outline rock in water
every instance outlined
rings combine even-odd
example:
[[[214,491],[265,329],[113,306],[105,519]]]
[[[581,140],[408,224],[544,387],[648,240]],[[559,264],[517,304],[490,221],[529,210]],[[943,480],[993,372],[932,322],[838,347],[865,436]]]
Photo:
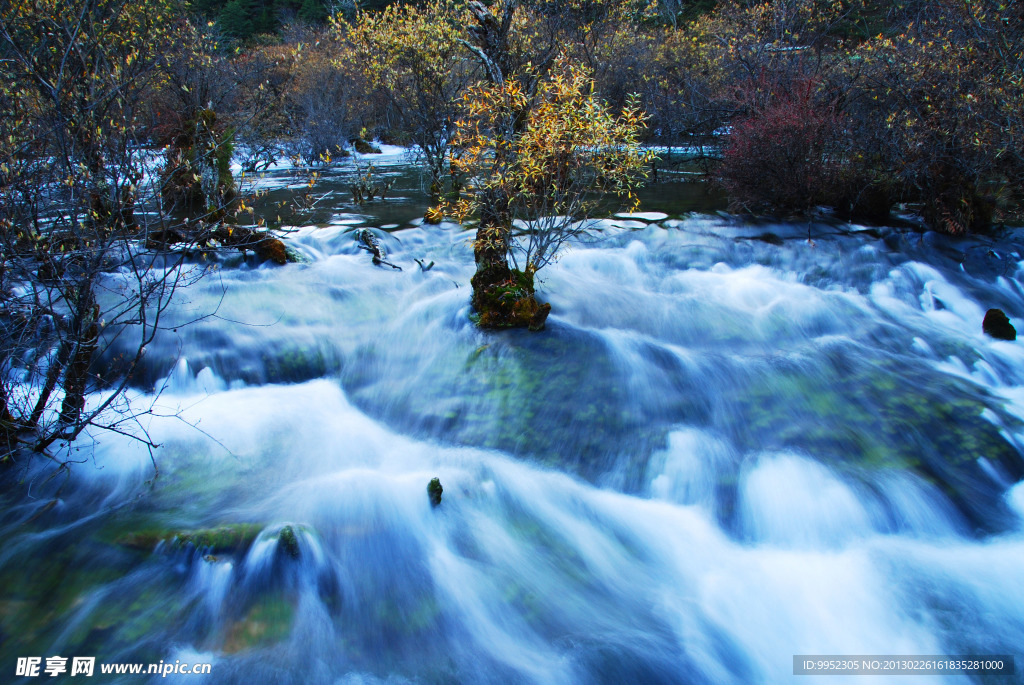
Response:
[[[432,506],[436,507],[441,503],[443,488],[438,477],[432,478],[427,487],[428,494]]]
[[[986,334],[994,338],[1011,341],[1016,340],[1016,329],[1013,327],[1005,313],[999,309],[989,309],[986,314],[983,321],[983,329]]]
[[[265,261],[269,260],[279,265],[284,265],[289,261],[288,256],[288,252],[284,242],[277,238],[271,237],[265,237],[255,244],[254,251],[260,259]]]
[[[300,550],[296,535],[293,527],[289,525],[284,527],[281,531],[278,538],[280,548],[289,556],[294,559],[300,558]]]

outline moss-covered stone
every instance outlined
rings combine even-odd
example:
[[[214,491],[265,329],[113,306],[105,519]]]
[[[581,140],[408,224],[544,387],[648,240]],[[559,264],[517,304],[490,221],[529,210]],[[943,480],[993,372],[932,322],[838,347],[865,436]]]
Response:
[[[389,348],[366,346],[342,372],[346,390],[358,406],[413,434],[450,443],[499,450],[589,477],[601,475],[611,462],[628,453],[633,463],[623,476],[631,485],[641,483],[643,467],[651,451],[663,447],[668,427],[679,422],[701,422],[708,414],[692,394],[666,394],[657,408],[639,406],[631,397],[624,370],[601,336],[559,326],[539,336],[511,330],[489,336],[487,345],[477,346],[474,342],[442,349],[427,363]],[[665,358],[665,381],[674,382],[681,372],[674,360]]]
[[[438,477],[434,477],[429,481],[427,488],[427,492],[432,506],[435,507],[439,506],[442,500],[443,488]]]
[[[247,550],[263,528],[261,524],[244,523],[224,526],[208,529],[177,531],[162,530],[158,531],[145,531],[123,535],[115,541],[118,545],[142,551],[153,551],[161,541],[173,549],[183,548],[189,545],[208,550],[211,554],[226,553],[240,553]]]
[[[716,417],[719,426],[745,451],[798,450],[826,462],[856,478],[865,477],[874,469],[910,469],[939,487],[979,528],[998,528],[1003,515],[997,490],[978,464],[981,456],[1015,480],[1024,477],[1024,460],[989,417],[995,414],[1010,430],[1020,430],[1020,422],[1002,410],[1000,402],[969,383],[936,372],[925,365],[893,357],[868,358],[834,351],[833,355],[809,368],[806,363],[778,364],[771,374],[753,378],[751,383],[723,388],[724,405],[732,409]],[[990,492],[991,497],[978,497],[980,492]]]
[[[292,602],[282,594],[274,594],[261,599],[251,606],[245,615],[228,626],[222,648],[225,653],[232,654],[256,647],[271,645],[281,642],[290,634],[294,620],[295,608]]]
[[[278,539],[279,549],[292,559],[298,559],[301,553],[299,544],[294,530],[292,526],[288,525],[281,530]]]
[[[509,328],[527,328],[532,331],[538,331],[543,329],[551,308],[549,303],[539,303],[535,296],[533,273],[511,269],[507,278],[496,280],[489,273],[479,271],[474,275],[472,283],[474,288],[473,305],[476,312],[476,320],[479,327],[492,329]]]

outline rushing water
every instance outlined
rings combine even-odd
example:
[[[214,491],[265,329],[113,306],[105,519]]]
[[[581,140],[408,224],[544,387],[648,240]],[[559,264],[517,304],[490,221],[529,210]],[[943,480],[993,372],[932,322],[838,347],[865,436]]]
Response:
[[[751,225],[711,215],[676,214],[667,221],[611,220],[542,274],[541,295],[553,304],[546,332],[481,332],[469,322],[470,234],[454,224],[417,228],[424,200],[403,166],[383,169],[398,180],[393,199],[357,210],[325,201],[320,222],[292,232],[290,241],[310,262],[279,267],[230,263],[183,295],[174,315],[181,322],[215,310],[217,316],[168,332],[150,346],[137,392],[156,400],[156,415],[139,419],[155,442],[159,478],[144,447],[120,436],[97,433],[54,504],[43,466],[2,495],[0,568],[0,680],[11,682],[17,656],[96,656],[100,662],[211,662],[213,675],[151,678],[182,683],[739,683],[790,681],[794,654],[1012,654],[1024,644],[1024,484],[1024,347],[982,335],[984,310],[1001,306],[1015,322],[1024,321],[1024,240],[1012,231],[999,242],[954,242],[930,234],[842,225]],[[174,544],[172,533],[248,523],[256,540],[216,550]],[[374,267],[352,237],[356,224],[392,228],[386,246],[403,271]],[[671,185],[651,188],[645,209],[665,209]],[[432,509],[425,486],[436,475],[444,487],[442,504]]]

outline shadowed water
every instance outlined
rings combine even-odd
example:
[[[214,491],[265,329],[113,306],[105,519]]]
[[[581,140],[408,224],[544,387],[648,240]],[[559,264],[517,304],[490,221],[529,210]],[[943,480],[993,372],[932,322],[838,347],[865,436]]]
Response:
[[[54,506],[43,467],[3,494],[0,559],[0,667],[12,675],[16,656],[94,656],[105,662],[213,662],[212,676],[153,677],[151,682],[272,683],[743,683],[789,681],[793,654],[1012,654],[1024,641],[1024,467],[1019,448],[1024,418],[1024,347],[982,335],[984,310],[1001,306],[1015,323],[1024,320],[1019,235],[955,243],[937,236],[843,225],[757,225],[682,211],[662,223],[613,219],[541,274],[541,295],[553,305],[546,332],[481,332],[469,322],[470,233],[455,225],[410,227],[423,202],[404,166],[384,167],[407,180],[385,205],[343,208],[290,236],[309,264],[224,268],[184,294],[174,315],[181,322],[217,308],[217,317],[169,331],[150,346],[135,392],[156,399],[159,416],[141,419],[156,443],[157,479],[147,450],[119,436],[97,435]],[[173,543],[173,533],[244,523],[260,531],[251,542],[217,550]],[[401,223],[385,245],[402,271],[374,267],[352,237],[351,226],[388,224]],[[436,475],[444,486],[443,503],[431,508],[425,486]],[[413,259],[436,265],[423,273]]]

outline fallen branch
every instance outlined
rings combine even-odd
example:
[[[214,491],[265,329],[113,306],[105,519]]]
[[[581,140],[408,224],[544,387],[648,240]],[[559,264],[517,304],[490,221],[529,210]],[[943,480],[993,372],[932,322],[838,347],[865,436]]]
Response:
[[[386,253],[377,238],[369,231],[365,229],[362,229],[357,232],[357,239],[360,241],[359,248],[367,251],[372,254],[372,261],[374,265],[386,265],[401,271],[402,267],[389,262],[385,260]]]

